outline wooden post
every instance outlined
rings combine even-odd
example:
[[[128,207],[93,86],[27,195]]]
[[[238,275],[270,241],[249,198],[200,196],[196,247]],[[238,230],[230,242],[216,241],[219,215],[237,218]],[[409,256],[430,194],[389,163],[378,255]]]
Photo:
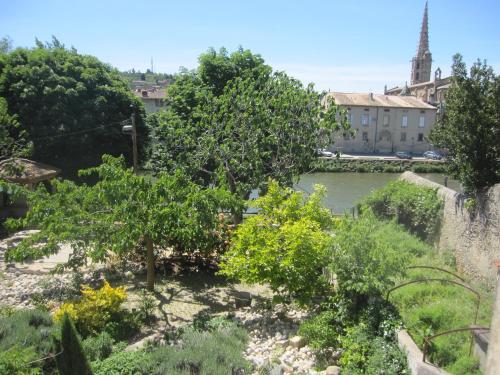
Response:
[[[155,275],[154,255],[153,248],[153,242],[151,238],[147,235],[146,234],[145,239],[147,251],[147,289],[150,291],[154,291]]]
[[[138,156],[137,141],[137,137],[136,120],[135,111],[134,111],[131,116],[132,128],[132,132],[133,152],[133,163],[134,173],[137,174],[139,169],[138,164]]]

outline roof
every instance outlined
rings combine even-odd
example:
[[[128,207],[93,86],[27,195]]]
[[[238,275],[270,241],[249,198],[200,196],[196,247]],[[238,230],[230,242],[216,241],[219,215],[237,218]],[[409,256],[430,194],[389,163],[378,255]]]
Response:
[[[359,93],[350,93],[330,92],[326,96],[333,98],[336,104],[344,106],[353,106],[376,107],[401,108],[436,109],[435,107],[420,100],[412,96],[398,96],[377,94]]]
[[[143,88],[139,88],[135,90],[134,89],[134,94],[138,97],[145,100],[150,99],[164,99],[166,96],[166,90],[164,89],[148,88],[149,89]]]
[[[0,161],[0,177],[11,182],[23,184],[34,183],[51,179],[60,174],[61,170],[57,168],[41,163],[26,159],[21,158],[11,159]]]

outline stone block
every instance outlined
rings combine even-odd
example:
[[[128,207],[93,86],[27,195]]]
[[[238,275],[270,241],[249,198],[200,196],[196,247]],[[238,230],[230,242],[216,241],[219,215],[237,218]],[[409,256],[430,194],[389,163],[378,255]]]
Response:
[[[294,336],[289,340],[289,344],[291,347],[299,349],[305,345],[305,339],[299,336]]]

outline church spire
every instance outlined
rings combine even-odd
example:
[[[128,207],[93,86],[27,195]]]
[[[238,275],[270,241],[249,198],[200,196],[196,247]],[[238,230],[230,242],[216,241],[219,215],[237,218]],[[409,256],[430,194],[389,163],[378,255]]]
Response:
[[[419,43],[416,55],[412,60],[412,64],[411,83],[412,85],[416,84],[430,81],[431,72],[432,58],[429,48],[428,21],[428,3],[426,0],[423,18],[421,27]]]
[[[421,29],[420,35],[419,48],[418,46],[417,56],[423,56],[427,50],[428,52],[429,50],[429,46],[428,25],[428,2],[426,1],[424,12]]]

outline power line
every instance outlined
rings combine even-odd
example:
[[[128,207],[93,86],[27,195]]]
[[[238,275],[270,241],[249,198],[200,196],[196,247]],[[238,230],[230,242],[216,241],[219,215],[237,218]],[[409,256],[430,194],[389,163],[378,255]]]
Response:
[[[38,141],[47,139],[62,138],[75,135],[88,133],[93,131],[100,130],[108,129],[109,128],[118,125],[123,125],[127,124],[130,120],[125,120],[120,122],[116,122],[105,125],[101,125],[98,127],[71,132],[64,133],[62,134],[58,134],[47,136],[35,138],[31,138],[28,140],[33,141]]]

